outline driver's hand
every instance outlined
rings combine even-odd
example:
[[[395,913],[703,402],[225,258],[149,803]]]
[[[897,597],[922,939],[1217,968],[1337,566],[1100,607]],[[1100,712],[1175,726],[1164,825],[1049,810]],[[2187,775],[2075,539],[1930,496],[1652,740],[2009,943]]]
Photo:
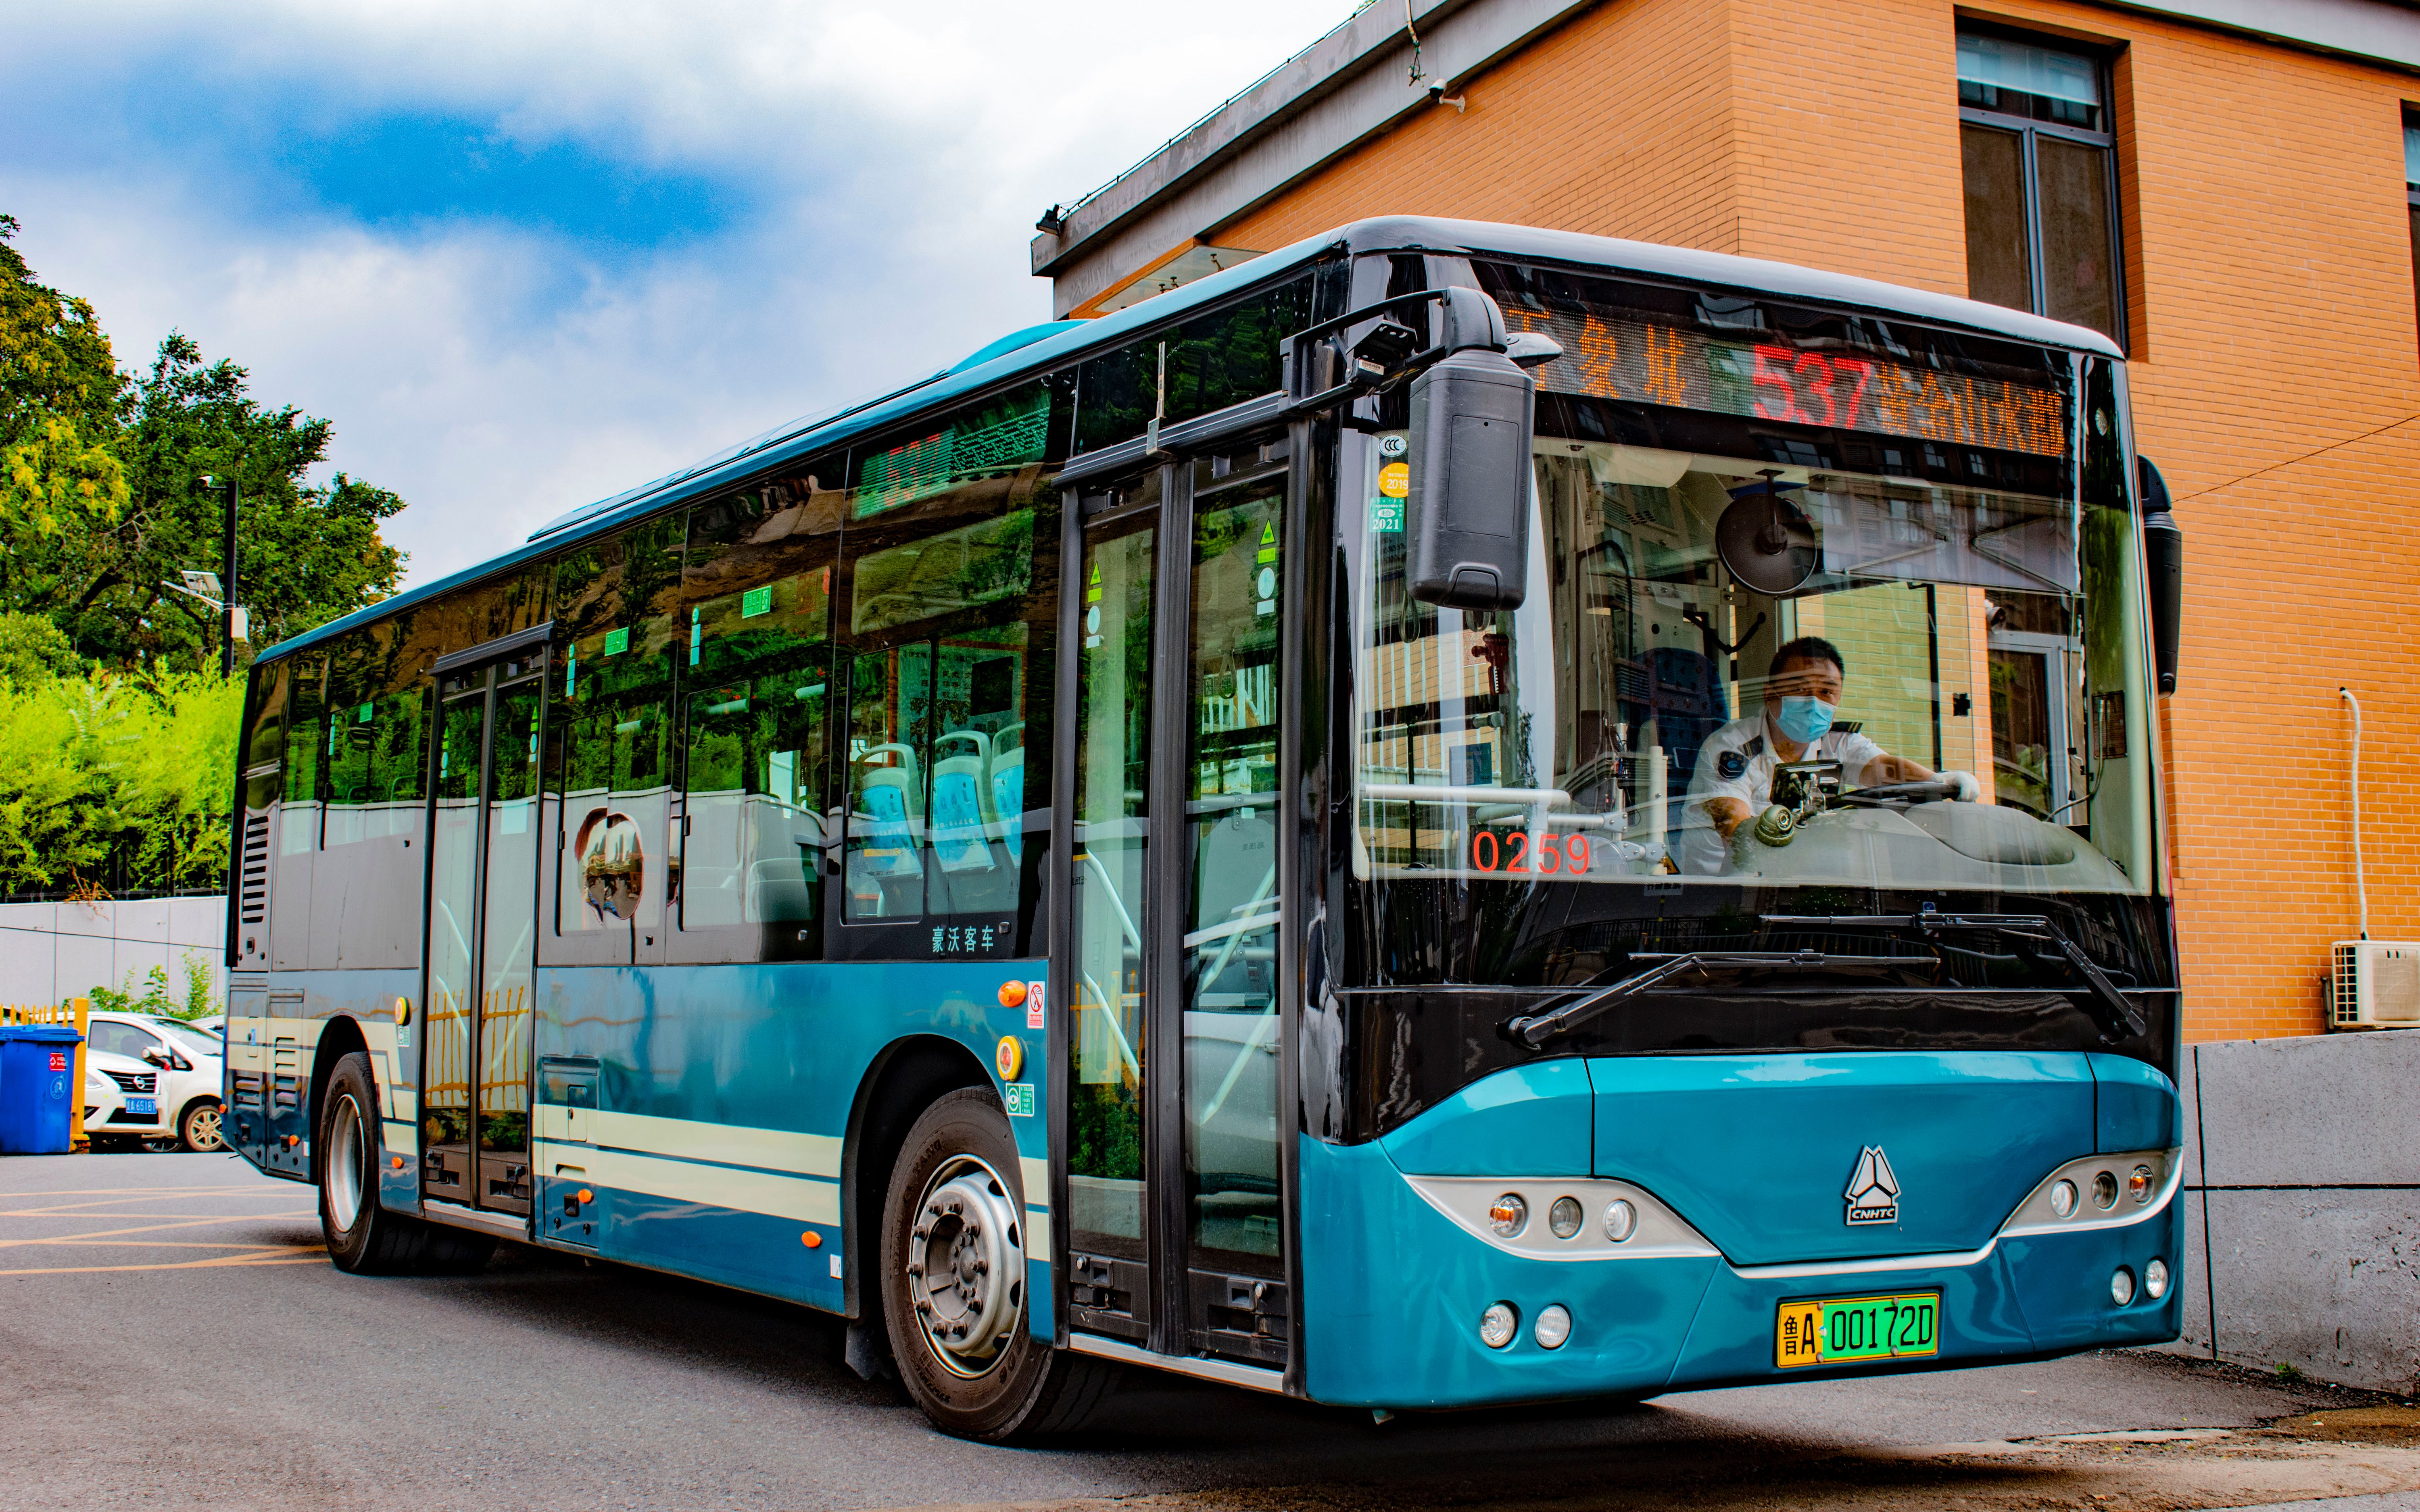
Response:
[[[1981,787],[1978,779],[1972,774],[1964,771],[1946,770],[1937,774],[1939,779],[1951,784],[1953,789],[1951,796],[1954,802],[1978,802],[1981,795]]]

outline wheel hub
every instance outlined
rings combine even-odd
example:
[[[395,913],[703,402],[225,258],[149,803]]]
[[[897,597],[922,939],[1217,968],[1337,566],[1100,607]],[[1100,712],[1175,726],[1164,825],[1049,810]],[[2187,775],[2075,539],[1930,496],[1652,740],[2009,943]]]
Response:
[[[985,1162],[963,1154],[942,1164],[930,1180],[917,1211],[906,1266],[908,1292],[921,1329],[942,1365],[962,1376],[981,1376],[996,1365],[1023,1318],[1023,1259],[1017,1212],[1005,1182]]]
[[[359,1108],[349,1094],[340,1097],[332,1123],[330,1148],[325,1154],[329,1215],[339,1232],[350,1231],[361,1210],[367,1159],[367,1143]]]

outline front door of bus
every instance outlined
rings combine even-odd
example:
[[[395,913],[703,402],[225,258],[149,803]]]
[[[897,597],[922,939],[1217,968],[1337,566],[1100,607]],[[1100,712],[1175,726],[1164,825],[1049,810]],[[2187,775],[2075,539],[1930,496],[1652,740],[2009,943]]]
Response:
[[[522,1215],[530,1212],[529,1095],[537,825],[536,765],[542,651],[525,651],[508,658],[442,671],[429,856],[430,877],[422,1078],[422,1187],[425,1197]]]
[[[1289,471],[1282,440],[1156,469],[1084,497],[1074,670],[1075,763],[1068,894],[1072,926],[1063,1000],[1073,1004],[1066,1124],[1071,1324],[1166,1352],[1208,1352],[1273,1366],[1285,1363],[1287,1318],[1278,1115],[1280,1045],[1278,989],[1280,635]]]

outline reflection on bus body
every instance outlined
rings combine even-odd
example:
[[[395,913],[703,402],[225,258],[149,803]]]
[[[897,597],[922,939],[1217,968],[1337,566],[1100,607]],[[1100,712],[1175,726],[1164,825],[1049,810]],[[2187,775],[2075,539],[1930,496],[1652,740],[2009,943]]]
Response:
[[[644,888],[644,852],[639,827],[628,815],[601,809],[592,810],[578,830],[576,841],[582,867],[584,899],[598,924],[610,919],[628,920],[635,917]]]

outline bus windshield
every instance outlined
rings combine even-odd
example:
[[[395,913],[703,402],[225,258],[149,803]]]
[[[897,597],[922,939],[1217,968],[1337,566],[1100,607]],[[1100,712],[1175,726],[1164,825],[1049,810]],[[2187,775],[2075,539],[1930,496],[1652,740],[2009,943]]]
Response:
[[[1512,924],[1559,883],[1624,890],[1639,903],[1553,904],[1601,918],[1734,908],[1740,887],[1810,888],[1809,912],[1864,912],[1888,893],[1968,894],[1941,907],[1991,908],[1978,894],[2142,894],[2158,883],[2145,707],[2147,659],[2133,518],[2122,488],[2092,488],[2095,458],[2048,469],[1916,468],[1935,448],[1854,448],[1883,466],[1845,466],[1851,447],[1778,443],[1744,426],[1697,426],[1701,451],[1606,440],[1604,427],[1556,423],[1571,409],[1542,401],[1532,468],[1533,515],[1527,599],[1515,612],[1470,613],[1417,603],[1405,591],[1401,430],[1360,444],[1356,690],[1356,875],[1386,886],[1411,881],[1479,887],[1468,917]],[[2078,363],[2074,380],[2105,407],[2106,366]]]

